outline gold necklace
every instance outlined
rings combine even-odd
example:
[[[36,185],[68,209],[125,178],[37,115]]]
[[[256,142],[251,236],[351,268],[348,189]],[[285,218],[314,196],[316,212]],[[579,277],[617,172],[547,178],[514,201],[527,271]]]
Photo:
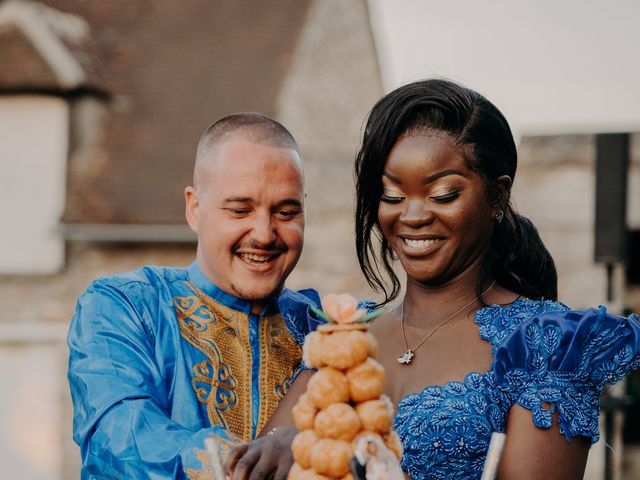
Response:
[[[401,323],[401,327],[405,350],[397,359],[400,364],[409,364],[415,355],[415,351],[423,344],[441,327],[454,318],[491,290],[495,284],[495,279],[493,282],[481,295],[474,298],[458,310],[437,325],[412,349],[409,348],[407,342],[404,324],[404,301],[402,304]]]

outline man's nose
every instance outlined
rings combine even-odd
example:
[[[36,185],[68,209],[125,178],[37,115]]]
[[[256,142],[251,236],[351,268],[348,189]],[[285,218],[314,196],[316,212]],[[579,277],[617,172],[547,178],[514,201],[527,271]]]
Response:
[[[251,233],[251,237],[254,242],[265,247],[271,245],[275,239],[275,234],[274,225],[272,221],[271,215],[257,215]]]
[[[424,200],[418,199],[413,200],[409,200],[406,202],[406,206],[400,217],[400,222],[413,228],[417,228],[424,225],[432,222],[434,218],[433,212],[432,211]]]

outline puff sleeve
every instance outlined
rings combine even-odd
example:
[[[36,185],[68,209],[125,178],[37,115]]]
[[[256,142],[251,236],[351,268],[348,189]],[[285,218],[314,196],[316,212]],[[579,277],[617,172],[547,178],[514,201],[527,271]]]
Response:
[[[552,423],[552,415],[558,412],[558,423],[561,432],[567,440],[577,436],[587,436],[594,444],[598,439],[599,395],[605,387],[620,380],[632,370],[640,366],[640,324],[636,315],[626,318],[609,314],[604,307],[582,311],[565,311],[542,314],[523,324],[501,343],[496,352],[493,369],[496,376],[496,381],[512,403],[531,410],[534,424],[541,428],[549,428]],[[550,409],[545,407],[543,403],[550,404]]]

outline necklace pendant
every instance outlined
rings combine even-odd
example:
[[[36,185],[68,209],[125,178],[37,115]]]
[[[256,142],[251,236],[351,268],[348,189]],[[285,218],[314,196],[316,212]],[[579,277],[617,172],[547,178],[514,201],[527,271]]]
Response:
[[[397,358],[398,362],[402,364],[410,364],[414,356],[414,352],[409,349]]]

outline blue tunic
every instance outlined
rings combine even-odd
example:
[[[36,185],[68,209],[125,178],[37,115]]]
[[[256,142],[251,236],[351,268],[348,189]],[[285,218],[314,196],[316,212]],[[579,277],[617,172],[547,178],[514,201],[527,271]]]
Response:
[[[270,299],[261,315],[250,314],[251,303],[225,293],[210,282],[194,262],[189,268],[146,267],[136,271],[96,280],[79,299],[68,337],[70,355],[68,375],[74,407],[74,438],[82,452],[82,479],[99,478],[204,478],[207,468],[204,438],[213,436],[221,444],[252,440],[260,432],[301,368],[301,344],[310,327],[307,316],[308,305],[319,306],[318,294],[312,290],[297,292],[286,289],[276,298]]]
[[[571,311],[565,306],[556,302],[521,299],[508,306],[491,306],[478,310],[475,318],[481,338],[491,343],[494,359],[488,372],[469,372],[463,382],[451,382],[441,386],[427,386],[422,392],[406,396],[399,404],[394,426],[402,441],[404,449],[402,468],[414,479],[476,479],[480,477],[492,432],[504,432],[508,413],[515,403],[532,411],[532,421],[537,427],[550,428],[553,413],[557,413],[560,431],[567,440],[577,436],[585,436],[595,443],[598,439],[599,394],[605,386],[621,379],[632,369],[640,367],[640,324],[635,314],[627,319],[607,314],[603,307],[582,312]],[[543,401],[551,405],[551,410],[543,408]]]

